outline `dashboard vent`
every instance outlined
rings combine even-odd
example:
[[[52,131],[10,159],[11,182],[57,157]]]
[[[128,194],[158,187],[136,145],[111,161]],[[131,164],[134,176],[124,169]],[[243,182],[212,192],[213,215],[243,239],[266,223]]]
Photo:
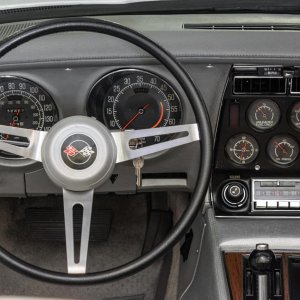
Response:
[[[229,30],[250,31],[299,31],[300,29],[300,25],[294,25],[276,24],[270,25],[272,24],[202,24],[191,23],[187,24],[183,24],[183,29],[209,30],[215,31],[220,30],[224,30],[228,31]]]
[[[235,76],[234,81],[233,90],[234,94],[286,94],[286,79],[282,77],[259,77]],[[300,87],[300,81],[299,83],[299,89]]]
[[[300,94],[300,77],[293,77],[291,83],[291,94]]]

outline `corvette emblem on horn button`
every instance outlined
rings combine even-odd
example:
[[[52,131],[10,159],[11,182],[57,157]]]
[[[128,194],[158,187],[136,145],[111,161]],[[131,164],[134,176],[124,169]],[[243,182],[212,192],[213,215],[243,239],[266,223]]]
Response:
[[[85,135],[81,134],[76,134],[67,138],[63,144],[61,150],[62,158],[65,163],[71,168],[78,170],[85,169],[92,165],[95,160],[97,155],[97,151],[95,143],[91,138]]]

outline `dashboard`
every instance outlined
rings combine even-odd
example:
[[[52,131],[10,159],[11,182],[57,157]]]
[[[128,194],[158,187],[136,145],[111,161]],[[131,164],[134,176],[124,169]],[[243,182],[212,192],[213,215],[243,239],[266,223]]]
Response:
[[[179,60],[201,93],[208,111],[214,136],[214,157],[210,190],[205,203],[209,207],[207,225],[198,220],[194,228],[206,227],[204,235],[193,234],[195,238],[199,238],[206,252],[214,254],[218,247],[209,245],[209,239],[216,238],[221,250],[241,249],[248,251],[258,242],[264,241],[277,245],[279,250],[288,247],[299,250],[299,232],[297,224],[300,210],[300,184],[299,180],[300,154],[300,93],[300,46],[299,31],[291,26],[289,30],[254,30],[208,29],[215,25],[251,23],[257,25],[273,24],[300,23],[299,16],[283,15],[220,14],[210,15],[105,16],[105,19],[136,29],[160,44]],[[92,33],[75,32],[50,35],[36,39],[17,48],[1,59],[0,70],[0,121],[6,124],[47,130],[59,120],[73,115],[86,115],[96,118],[112,130],[119,130],[195,123],[194,114],[187,98],[174,78],[159,64],[140,49],[114,38]],[[146,158],[142,173],[143,183],[139,191],[193,191],[200,162],[200,147],[197,142]],[[61,190],[47,176],[41,164],[0,153],[0,197],[21,197],[60,194]],[[98,193],[133,194],[137,192],[135,171],[131,161],[117,165],[110,179],[95,191]],[[190,274],[194,281],[194,299],[199,293],[199,289],[206,290],[207,281],[213,282],[210,272]],[[195,256],[199,248],[195,245],[192,266],[187,264],[182,267],[193,271],[197,264],[207,266],[204,270],[219,270],[212,265],[217,260]],[[38,21],[0,24],[0,36],[6,38],[8,33],[39,23]],[[183,300],[193,292],[185,291],[189,278],[183,275],[180,282],[186,294]],[[11,143],[23,143],[25,147],[27,142],[14,137],[0,136]],[[154,143],[166,137],[157,137],[153,140],[144,140],[131,147],[142,147],[143,143]],[[215,294],[223,283],[216,273],[217,283],[210,291]],[[143,102],[137,106],[138,96],[143,96]],[[214,295],[208,298],[218,298]]]
[[[212,177],[212,200],[217,216],[240,216],[269,213],[298,213],[287,208],[253,211],[252,188],[258,180],[266,180],[268,185],[279,185],[285,180],[294,179],[293,188],[298,185],[298,169],[300,165],[299,149],[300,133],[299,128],[298,85],[300,55],[298,51],[300,44],[297,30],[291,30],[288,35],[285,31],[251,30],[211,30],[207,27],[187,26],[182,25],[215,23],[221,24],[238,22],[238,15],[209,16],[180,15],[176,16],[151,16],[151,24],[145,16],[107,16],[106,19],[131,27],[150,37],[172,53],[182,63],[201,93],[207,107],[215,137],[214,163]],[[118,39],[93,33],[74,32],[51,35],[34,40],[15,49],[3,58],[0,67],[2,103],[0,112],[2,123],[37,128],[47,130],[62,118],[75,115],[86,115],[97,118],[112,130],[127,130],[131,129],[194,123],[195,119],[188,100],[175,79],[159,64],[140,49]],[[142,171],[143,181],[142,191],[169,190],[192,191],[200,161],[198,144],[194,143],[147,158]],[[57,194],[62,192],[49,179],[40,164],[1,153],[0,162],[0,190],[2,196],[17,196]],[[112,178],[96,191],[100,193],[135,193],[137,189],[134,167],[130,161],[116,166]],[[242,205],[237,206],[223,203],[223,197],[226,183],[239,183],[246,190]],[[32,21],[0,25],[0,31],[3,35],[30,26]],[[263,19],[269,22],[286,22],[286,17],[265,15]],[[259,23],[261,16],[243,15],[243,21]],[[131,147],[142,147],[142,143],[155,143],[167,137],[157,137],[152,140],[144,140],[139,144]],[[14,137],[0,137],[14,143],[27,143]],[[8,83],[13,83],[19,94],[7,98],[7,93],[11,93],[13,85]],[[138,96],[143,96],[146,102],[137,106]],[[277,191],[271,189],[264,192],[273,194]],[[21,98],[24,106],[18,104]],[[296,15],[292,21],[298,22]]]

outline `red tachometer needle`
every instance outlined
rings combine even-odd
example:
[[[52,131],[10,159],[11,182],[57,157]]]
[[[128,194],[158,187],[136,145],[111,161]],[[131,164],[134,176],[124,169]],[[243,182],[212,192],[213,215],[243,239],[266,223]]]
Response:
[[[122,127],[121,131],[123,131],[136,119],[139,115],[143,114],[144,110],[146,110],[149,106],[149,104],[146,104],[143,108],[138,110],[138,111],[128,122],[124,127]]]

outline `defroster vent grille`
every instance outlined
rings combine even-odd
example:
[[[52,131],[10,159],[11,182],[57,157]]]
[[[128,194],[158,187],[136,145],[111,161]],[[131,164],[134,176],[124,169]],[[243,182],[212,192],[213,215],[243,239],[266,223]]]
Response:
[[[286,79],[282,77],[259,77],[235,76],[234,79],[234,83],[233,90],[234,94],[286,94]],[[300,84],[299,87],[300,89]]]

